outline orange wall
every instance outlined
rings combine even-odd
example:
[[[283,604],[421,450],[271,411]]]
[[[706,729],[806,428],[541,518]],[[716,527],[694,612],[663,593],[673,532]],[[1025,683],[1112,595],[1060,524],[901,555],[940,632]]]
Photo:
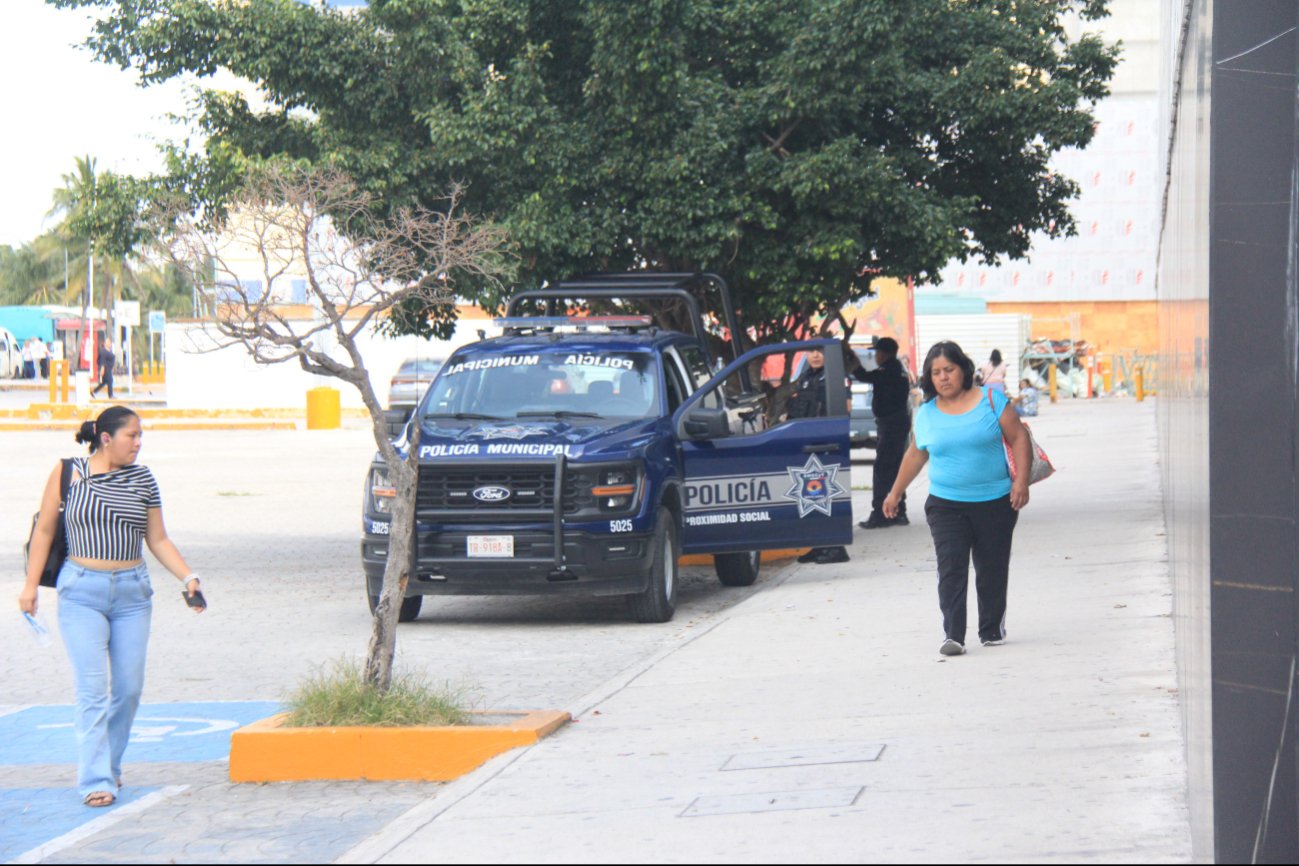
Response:
[[[1068,315],[1079,314],[1078,337],[1088,342],[1095,350],[1106,354],[1115,352],[1130,355],[1134,350],[1143,355],[1157,354],[1159,347],[1158,309],[1156,301],[1072,301],[1068,302],[1042,302],[988,303],[989,313],[1027,314],[1032,317],[1030,332],[1031,338],[1069,339],[1071,335]]]

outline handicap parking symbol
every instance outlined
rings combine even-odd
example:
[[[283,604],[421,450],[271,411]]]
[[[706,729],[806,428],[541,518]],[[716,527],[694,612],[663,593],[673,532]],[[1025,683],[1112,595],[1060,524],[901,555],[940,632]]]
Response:
[[[228,757],[231,732],[242,726],[279,712],[281,708],[277,702],[254,701],[250,702],[203,702],[142,705],[137,712],[125,758],[127,762],[185,762],[219,760]],[[0,716],[0,765],[49,764],[75,763],[77,757],[72,706],[39,706]]]

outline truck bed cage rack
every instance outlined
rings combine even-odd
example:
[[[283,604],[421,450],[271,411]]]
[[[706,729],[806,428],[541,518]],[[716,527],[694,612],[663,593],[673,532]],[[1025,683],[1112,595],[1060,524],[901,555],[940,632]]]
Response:
[[[735,358],[744,353],[739,338],[739,330],[728,286],[723,278],[716,274],[701,272],[660,272],[644,271],[627,273],[596,273],[548,285],[544,288],[519,292],[510,299],[505,313],[508,318],[519,316],[520,305],[527,300],[545,301],[546,316],[557,316],[559,301],[592,300],[679,300],[687,305],[695,331],[705,349],[710,367],[716,359],[708,340],[699,296],[712,287],[720,297],[727,339]],[[742,376],[747,380],[747,370]]]
[[[634,333],[644,331],[655,333],[658,329],[650,316],[598,316],[576,317],[552,316],[517,316],[493,319],[493,324],[501,328],[504,334],[509,335],[533,334],[558,331],[564,329],[571,329],[575,331],[596,331],[601,330],[611,333]]]

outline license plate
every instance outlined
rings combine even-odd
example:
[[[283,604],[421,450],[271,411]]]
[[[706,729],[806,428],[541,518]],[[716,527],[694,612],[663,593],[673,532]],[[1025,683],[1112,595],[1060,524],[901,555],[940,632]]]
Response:
[[[468,536],[467,555],[471,558],[508,558],[514,556],[514,541],[513,536]]]

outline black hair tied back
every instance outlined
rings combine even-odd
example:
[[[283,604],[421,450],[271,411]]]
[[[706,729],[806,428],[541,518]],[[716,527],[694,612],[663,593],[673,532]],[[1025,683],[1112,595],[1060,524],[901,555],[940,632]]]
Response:
[[[99,449],[99,437],[106,432],[110,437],[115,435],[131,418],[138,417],[134,411],[124,406],[117,405],[110,407],[102,412],[95,421],[84,421],[75,437],[75,441],[89,445],[89,449],[92,454]]]

